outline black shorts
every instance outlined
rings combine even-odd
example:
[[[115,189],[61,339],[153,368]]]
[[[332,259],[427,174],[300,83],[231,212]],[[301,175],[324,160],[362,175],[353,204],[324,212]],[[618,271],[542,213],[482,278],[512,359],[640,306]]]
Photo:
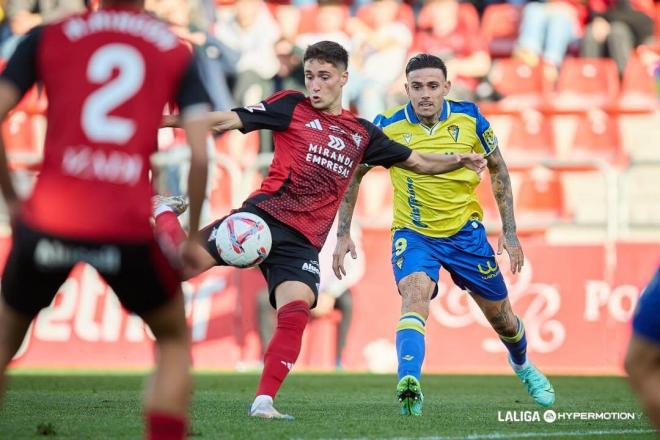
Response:
[[[268,257],[258,266],[268,284],[270,304],[276,308],[275,290],[279,284],[285,281],[299,281],[309,286],[315,297],[313,308],[316,304],[320,280],[320,269],[318,259],[318,251],[301,233],[277,220],[262,210],[251,205],[247,204],[232,213],[241,212],[248,212],[259,216],[268,224],[272,238],[271,250]],[[220,266],[228,265],[220,256],[215,243],[215,231],[224,218],[214,222],[202,229],[201,236],[204,240],[204,246]]]
[[[74,265],[82,261],[94,267],[114,291],[122,304],[128,311],[142,315],[156,309],[167,302],[180,291],[181,271],[165,254],[155,239],[140,243],[100,243],[65,238],[35,230],[20,222],[13,230],[12,245],[2,279],[2,295],[9,306],[25,315],[34,316],[42,309],[51,303],[59,288],[67,278]]]

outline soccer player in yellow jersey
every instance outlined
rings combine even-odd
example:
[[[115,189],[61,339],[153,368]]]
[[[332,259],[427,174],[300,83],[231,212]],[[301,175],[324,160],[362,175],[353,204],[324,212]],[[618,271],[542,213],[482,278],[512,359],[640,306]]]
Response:
[[[472,296],[508,350],[510,363],[534,400],[542,406],[549,407],[555,402],[554,390],[545,376],[527,359],[525,330],[522,320],[513,313],[503,278],[481,222],[483,214],[474,190],[481,178],[474,171],[460,169],[442,175],[424,176],[407,170],[391,168],[390,172],[394,193],[394,219],[392,227],[392,265],[399,292],[402,298],[402,315],[397,327],[396,344],[399,364],[397,393],[403,415],[421,415],[423,400],[420,379],[425,350],[424,333],[431,299],[436,295],[439,270],[442,265],[450,274],[454,282]],[[494,193],[503,223],[503,232],[498,245],[498,255],[506,248],[510,258],[512,273],[518,273],[525,259],[517,236],[509,175],[491,127],[474,103],[445,100],[451,85],[447,78],[446,66],[440,58],[425,53],[411,58],[406,67],[406,89],[410,102],[377,116],[375,123],[388,137],[421,152],[441,152],[452,154],[477,152],[486,156]],[[339,212],[338,242],[334,253],[333,268],[339,278],[345,273],[342,260],[349,251],[356,258],[349,228],[361,178],[370,169],[364,166],[355,175],[347,190]]]

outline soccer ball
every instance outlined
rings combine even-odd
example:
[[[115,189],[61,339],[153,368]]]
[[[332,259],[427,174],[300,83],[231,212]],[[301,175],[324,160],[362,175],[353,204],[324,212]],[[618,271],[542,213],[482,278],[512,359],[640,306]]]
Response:
[[[254,214],[246,212],[238,212],[225,218],[218,228],[215,239],[216,246],[221,257],[225,262],[232,266],[244,268],[256,265],[263,261],[269,254],[272,242],[271,232],[265,221],[260,217]]]

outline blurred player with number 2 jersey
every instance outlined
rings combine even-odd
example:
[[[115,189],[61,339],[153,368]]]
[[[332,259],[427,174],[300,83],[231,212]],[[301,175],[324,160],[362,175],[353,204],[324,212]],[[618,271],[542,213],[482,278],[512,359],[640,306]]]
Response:
[[[18,199],[8,173],[4,142],[0,143],[0,186],[10,211],[13,233],[12,247],[2,279],[2,298],[0,302],[0,366],[4,383],[4,372],[37,312],[49,304],[75,264],[82,262],[92,265],[110,285],[126,309],[142,317],[156,336],[157,366],[144,400],[148,439],[184,439],[190,388],[190,341],[180,288],[182,263],[176,254],[161,246],[150,225],[152,187],[149,179],[150,155],[156,151],[158,129],[165,104],[174,100],[181,109],[182,123],[191,147],[191,166],[189,182],[192,240],[196,237],[206,181],[207,158],[205,148],[209,104],[192,54],[163,23],[144,12],[141,0],[106,1],[101,10],[68,17],[60,21],[33,29],[23,39],[0,77],[0,118],[4,118],[35,82],[42,82],[49,99],[43,166],[32,195],[24,203]],[[195,248],[184,244],[183,259],[195,260]]]

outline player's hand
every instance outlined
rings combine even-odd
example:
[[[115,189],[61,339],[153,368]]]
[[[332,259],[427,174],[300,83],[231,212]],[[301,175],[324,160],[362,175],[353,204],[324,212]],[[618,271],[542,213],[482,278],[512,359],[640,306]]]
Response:
[[[459,154],[459,161],[464,167],[474,171],[480,175],[484,170],[487,164],[486,160],[481,154],[473,153],[468,154]]]
[[[498,250],[497,254],[500,256],[505,248],[509,255],[510,261],[510,265],[512,273],[515,274],[520,272],[524,264],[524,256],[521,245],[516,234],[503,234],[499,237],[498,244]]]
[[[171,115],[163,115],[160,126],[162,128],[170,127],[174,127],[176,128],[180,127],[180,120],[179,115],[169,114]]]
[[[346,254],[350,252],[352,258],[357,260],[357,254],[355,244],[349,234],[348,234],[337,237],[337,243],[333,255],[333,270],[337,278],[341,280],[343,275],[346,275],[346,271],[344,267],[344,259]]]

